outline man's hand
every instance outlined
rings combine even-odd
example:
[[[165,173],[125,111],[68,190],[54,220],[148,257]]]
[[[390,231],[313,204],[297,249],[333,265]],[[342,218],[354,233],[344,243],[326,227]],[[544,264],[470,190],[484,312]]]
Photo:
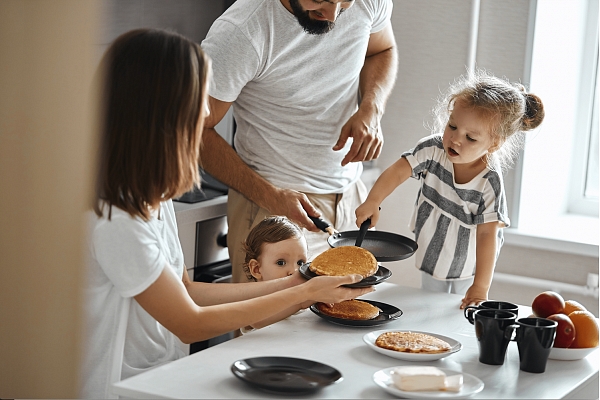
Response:
[[[381,152],[384,140],[381,130],[380,122],[381,114],[374,108],[362,106],[347,122],[342,128],[340,136],[333,148],[334,152],[342,149],[350,137],[354,140],[350,149],[342,161],[341,165],[343,166],[351,162],[368,161],[378,158]]]
[[[319,217],[320,213],[312,204],[306,195],[300,192],[289,189],[275,188],[274,192],[268,198],[268,204],[264,207],[273,215],[280,215],[285,216],[296,223],[301,227],[305,228],[310,231],[316,232],[320,231],[306,214],[315,217]]]

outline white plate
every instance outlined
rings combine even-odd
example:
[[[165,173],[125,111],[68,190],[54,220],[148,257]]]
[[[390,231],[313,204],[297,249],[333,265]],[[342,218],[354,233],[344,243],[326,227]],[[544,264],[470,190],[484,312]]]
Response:
[[[552,348],[549,357],[550,359],[559,360],[565,360],[570,361],[575,360],[579,360],[585,357],[594,351],[598,349],[598,347],[593,348],[576,348],[572,349],[568,348]]]
[[[375,342],[378,336],[385,332],[396,332],[402,330],[394,329],[390,329],[388,330],[382,330],[370,332],[363,336],[363,341],[371,348],[375,351],[394,358],[410,361],[431,361],[441,359],[461,350],[462,344],[454,339],[434,333],[417,331],[410,331],[410,332],[427,334],[436,337],[445,341],[451,346],[451,350],[446,352],[433,354],[409,353],[401,352],[382,348],[375,345]]]
[[[445,372],[447,376],[452,376],[458,374],[463,374],[463,386],[459,392],[441,391],[403,391],[397,388],[394,384],[390,373],[395,367],[390,367],[376,372],[373,376],[373,381],[379,386],[389,393],[396,396],[406,398],[461,398],[468,397],[483,390],[484,384],[480,379],[472,375],[465,373],[442,368],[438,368]]]

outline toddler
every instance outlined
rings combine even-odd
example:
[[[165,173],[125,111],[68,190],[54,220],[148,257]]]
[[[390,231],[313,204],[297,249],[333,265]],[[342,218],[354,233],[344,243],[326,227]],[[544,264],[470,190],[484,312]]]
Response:
[[[394,189],[411,177],[422,181],[410,225],[419,247],[415,255],[417,268],[422,272],[422,287],[431,290],[464,294],[460,308],[487,300],[497,257],[503,241],[502,228],[510,226],[501,169],[508,167],[524,142],[525,132],[538,127],[544,118],[543,104],[539,97],[526,91],[524,87],[493,76],[480,69],[474,73],[462,76],[441,96],[434,110],[435,122],[432,135],[424,138],[411,150],[406,152],[379,177],[364,203],[356,209],[357,225],[371,217],[371,226],[375,226],[380,216],[379,205]]]
[[[284,216],[271,216],[265,218],[251,230],[242,246],[245,253],[243,268],[249,281],[266,281],[281,278],[292,275],[295,271],[307,261],[307,243],[301,228]],[[241,329],[241,333],[246,333],[277,321],[303,309],[302,305],[298,305],[268,319]],[[310,304],[304,304],[307,308]]]
[[[243,249],[246,254],[243,267],[249,281],[260,281],[281,278],[290,275],[307,261],[307,243],[301,229],[293,222],[284,216],[272,216],[264,219],[252,229],[243,245]]]

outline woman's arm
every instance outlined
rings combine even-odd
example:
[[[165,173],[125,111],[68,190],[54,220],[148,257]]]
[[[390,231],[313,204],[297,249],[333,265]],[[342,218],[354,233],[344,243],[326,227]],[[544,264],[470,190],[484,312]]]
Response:
[[[497,238],[498,230],[503,224],[500,222],[491,222],[489,223],[481,224],[477,226],[476,241],[476,267],[473,285],[468,289],[461,303],[460,309],[472,304],[477,306],[480,302],[488,300],[488,294],[491,284],[496,261],[497,243]]]
[[[143,292],[135,296],[135,300],[154,318],[186,344],[208,339],[233,330],[262,321],[295,305],[309,301],[334,303],[354,298],[372,291],[372,288],[354,289],[340,286],[356,282],[363,278],[358,275],[339,277],[318,277],[296,286],[277,291],[277,282],[268,289],[276,292],[247,300],[223,304],[201,307],[194,303],[187,291],[183,281],[177,277],[170,267],[165,266],[158,279]],[[242,284],[229,285],[213,284],[221,291],[227,292],[226,298],[239,296],[228,292],[239,292]],[[267,285],[249,284],[258,287]],[[246,296],[253,291],[245,291]]]
[[[299,285],[307,281],[296,271],[293,275],[274,280],[257,282],[235,283],[221,283],[217,284],[202,282],[195,282],[190,280],[186,273],[183,274],[182,281],[189,295],[196,304],[202,306],[207,306],[228,303],[245,300],[261,296]]]
[[[402,157],[385,170],[376,181],[367,198],[364,203],[357,208],[355,212],[357,218],[356,223],[358,227],[367,219],[371,218],[371,227],[375,227],[379,217],[379,207],[385,198],[387,198],[396,188],[407,180],[412,174],[412,169],[406,158]]]
[[[211,284],[213,283],[195,282],[191,281],[185,272],[182,280],[186,289],[196,304],[203,306],[227,303],[244,300],[267,294],[290,287],[296,286],[306,281],[297,270],[293,275],[281,279],[257,282],[239,283],[231,284],[227,283]],[[252,327],[258,329],[279,321],[286,318],[302,309],[309,307],[313,302],[308,301],[303,304],[297,304],[287,308],[283,311],[251,325]]]

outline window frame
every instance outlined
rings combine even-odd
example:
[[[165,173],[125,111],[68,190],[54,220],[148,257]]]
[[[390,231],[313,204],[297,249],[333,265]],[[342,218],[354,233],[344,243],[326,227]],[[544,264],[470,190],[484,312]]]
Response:
[[[598,48],[599,44],[598,35],[598,1],[590,0],[588,4],[588,15],[586,24],[582,66],[580,77],[579,110],[577,117],[573,148],[571,172],[571,182],[568,200],[567,213],[585,215],[598,217],[598,198],[590,198],[585,196],[587,177],[590,160],[591,141],[594,134],[598,135],[598,59],[599,53]]]

